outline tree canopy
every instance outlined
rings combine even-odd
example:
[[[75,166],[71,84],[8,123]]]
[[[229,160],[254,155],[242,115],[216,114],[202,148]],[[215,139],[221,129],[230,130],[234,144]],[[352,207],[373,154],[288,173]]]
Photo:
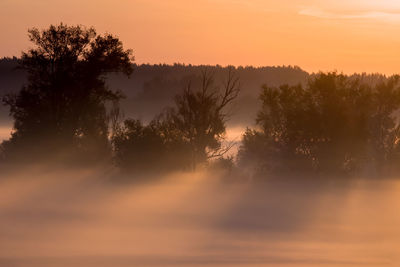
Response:
[[[400,152],[398,142],[400,137],[399,124],[396,115],[400,109],[400,96],[399,77],[395,76],[374,86],[367,85],[358,79],[352,79],[347,76],[335,73],[320,73],[315,78],[310,80],[307,86],[290,86],[284,85],[277,88],[265,86],[261,95],[262,107],[257,118],[258,129],[248,129],[243,138],[243,142],[239,152],[239,159],[242,163],[255,164],[259,168],[266,170],[290,170],[294,171],[307,170],[312,170],[320,172],[350,172],[367,168],[380,171],[398,158]]]
[[[107,102],[117,102],[123,95],[107,87],[105,81],[107,73],[116,72],[121,72],[129,76],[132,71],[132,51],[124,49],[121,40],[109,34],[99,36],[94,29],[81,26],[68,26],[64,24],[60,24],[41,31],[35,28],[28,30],[30,41],[34,44],[33,48],[22,54],[20,67],[28,72],[28,82],[19,93],[6,95],[3,99],[4,104],[10,108],[10,114],[14,120],[14,129],[11,139],[3,144],[6,157],[10,157],[16,153],[31,151],[37,152],[48,149],[54,153],[59,147],[85,151],[106,151],[108,145]]]
[[[151,164],[158,166],[167,166],[173,169],[193,169],[199,164],[205,163],[214,158],[220,158],[229,150],[230,146],[223,144],[226,128],[225,124],[228,117],[228,107],[238,95],[240,86],[238,77],[234,74],[233,69],[229,69],[226,80],[222,86],[216,86],[212,74],[204,70],[201,77],[199,88],[193,88],[191,83],[179,94],[175,96],[175,105],[167,109],[145,126],[138,120],[127,119],[117,130],[112,139],[117,162],[122,168],[142,167]]]
[[[237,98],[240,90],[239,78],[235,76],[232,68],[230,68],[225,82],[221,88],[214,85],[213,76],[204,71],[202,75],[201,86],[200,90],[193,90],[190,83],[182,93],[176,96],[175,101],[175,106],[170,111],[170,116],[173,124],[179,132],[182,137],[191,147],[192,160],[193,164],[204,162],[211,158],[222,156],[226,149],[222,144],[226,130],[225,125],[228,114],[226,109],[231,102]]]

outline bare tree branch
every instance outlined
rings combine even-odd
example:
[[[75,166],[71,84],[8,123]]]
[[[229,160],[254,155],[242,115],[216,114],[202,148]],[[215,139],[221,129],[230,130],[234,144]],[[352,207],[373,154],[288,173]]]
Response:
[[[221,147],[221,148],[211,152],[207,154],[207,159],[218,158],[218,157],[222,157],[228,153],[232,148],[238,144],[238,142],[234,140],[232,141],[228,141],[226,145]]]

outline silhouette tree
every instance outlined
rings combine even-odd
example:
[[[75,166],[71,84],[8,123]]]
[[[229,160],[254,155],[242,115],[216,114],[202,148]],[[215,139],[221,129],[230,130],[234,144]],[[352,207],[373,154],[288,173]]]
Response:
[[[399,163],[400,149],[399,145],[400,137],[400,126],[398,118],[400,107],[400,76],[394,76],[389,78],[386,82],[377,83],[372,93],[371,115],[369,119],[369,133],[371,137],[371,145],[369,149],[369,154],[373,157],[376,168],[381,171],[388,163],[397,165]]]
[[[190,166],[190,151],[185,143],[163,114],[153,120],[147,125],[138,120],[128,119],[124,121],[123,125],[120,125],[113,137],[112,142],[114,149],[114,157],[117,165],[124,171],[167,171],[172,170],[185,169]]]
[[[237,98],[240,90],[239,78],[235,76],[233,68],[229,68],[227,78],[222,89],[215,87],[213,76],[205,70],[202,74],[201,88],[197,91],[193,90],[190,83],[185,89],[182,94],[177,95],[175,99],[175,107],[169,110],[169,114],[171,122],[185,142],[190,145],[192,162],[193,168],[199,163],[205,162],[211,158],[222,156],[231,148],[222,146],[226,129],[225,124],[229,114],[226,109],[231,102]]]
[[[3,144],[6,156],[11,156],[21,150],[25,153],[28,149],[37,154],[57,151],[66,148],[83,152],[106,152],[108,144],[107,102],[117,102],[122,96],[119,92],[113,91],[106,86],[106,74],[113,72],[121,72],[129,76],[132,71],[131,50],[124,50],[121,40],[111,35],[97,35],[95,29],[78,26],[68,26],[62,23],[56,26],[52,25],[47,29],[40,31],[35,28],[29,30],[29,39],[36,46],[23,54],[20,65],[28,74],[28,83],[18,94],[10,94],[4,97],[2,102],[10,108],[10,114],[14,119],[14,131],[10,140]]]
[[[382,170],[383,166],[398,158],[399,152],[399,125],[395,116],[400,110],[400,97],[399,78],[395,76],[373,86],[366,85],[358,78],[353,78],[335,73],[320,73],[315,78],[310,80],[307,87],[286,85],[275,88],[265,86],[261,95],[262,107],[257,118],[258,129],[254,130],[248,129],[244,135],[242,145],[239,151],[239,161],[244,164],[253,164],[262,170],[296,171],[303,170],[315,170],[319,172],[353,172],[363,167],[375,166],[375,170]]]
[[[175,99],[175,107],[168,108],[147,125],[138,120],[127,119],[122,125],[118,123],[112,139],[116,163],[123,169],[128,170],[149,169],[153,171],[161,169],[193,169],[199,163],[203,163],[212,158],[221,158],[229,149],[230,145],[223,145],[225,129],[225,124],[229,114],[227,110],[228,105],[239,95],[239,80],[234,74],[233,69],[230,68],[223,89],[214,86],[213,76],[205,70],[202,74],[200,90],[192,90],[191,82]],[[220,161],[221,165],[228,165],[232,160]]]

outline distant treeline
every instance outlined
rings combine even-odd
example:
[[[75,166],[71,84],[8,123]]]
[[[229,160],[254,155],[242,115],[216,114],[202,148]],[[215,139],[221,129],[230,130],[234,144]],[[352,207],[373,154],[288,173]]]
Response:
[[[106,81],[110,88],[121,91],[125,98],[119,102],[127,117],[138,118],[148,122],[165,108],[173,103],[173,97],[186,87],[188,82],[192,80],[199,80],[203,69],[207,67],[213,75],[216,81],[222,81],[228,67],[214,66],[199,66],[178,64],[170,65],[161,64],[155,65],[143,64],[139,65],[132,63],[134,71],[129,78],[123,75],[115,74],[108,75]],[[229,124],[249,125],[253,124],[259,104],[259,96],[262,85],[279,86],[283,84],[294,85],[300,84],[305,85],[309,79],[316,75],[310,74],[296,66],[266,67],[247,67],[236,67],[235,71],[240,78],[242,86],[240,95],[234,105],[236,112],[232,114]],[[0,62],[0,96],[10,93],[17,93],[27,81],[27,73],[22,69],[18,69],[18,58],[2,58]],[[374,85],[387,79],[383,74],[355,74],[351,76],[357,78],[368,84]],[[8,110],[0,106],[0,125],[9,122]]]
[[[356,74],[349,76],[334,72],[309,75],[297,67],[267,67],[263,68],[177,65],[135,65],[131,50],[126,50],[119,39],[111,35],[98,35],[93,28],[60,24],[44,30],[29,29],[29,36],[35,47],[23,53],[21,58],[0,60],[0,67],[4,105],[13,120],[13,132],[11,138],[0,145],[1,162],[17,162],[54,161],[87,164],[113,162],[122,170],[135,171],[193,169],[200,165],[212,165],[230,169],[251,170],[257,174],[347,174],[380,174],[390,171],[397,171],[400,164],[400,126],[398,118],[400,110],[400,80],[398,76]],[[226,140],[227,122],[251,125],[244,133],[237,158],[227,155],[233,144]]]
[[[182,91],[187,85],[189,81],[195,81],[200,79],[202,70],[206,68],[212,73],[216,81],[223,81],[224,77],[229,67],[213,66],[198,66],[177,64],[171,65],[149,65],[145,64],[139,65],[132,63],[133,72],[129,78],[123,75],[117,74],[109,74],[106,80],[109,87],[122,92],[125,98],[120,101],[121,106],[124,112],[127,117],[138,118],[148,122],[166,107],[172,104],[174,96]],[[264,83],[273,86],[278,86],[284,83],[287,83],[292,85],[306,82],[308,78],[309,74],[297,67],[262,67],[258,68],[250,67],[239,67],[234,70],[241,79],[242,89],[238,101],[234,104],[237,111],[232,116],[230,123],[246,125],[252,123],[257,111],[258,96]],[[17,93],[27,81],[27,74],[25,70],[17,68],[19,59],[15,58],[5,58],[0,60],[0,96],[10,93]],[[8,110],[4,107],[0,109],[0,124],[9,121]]]

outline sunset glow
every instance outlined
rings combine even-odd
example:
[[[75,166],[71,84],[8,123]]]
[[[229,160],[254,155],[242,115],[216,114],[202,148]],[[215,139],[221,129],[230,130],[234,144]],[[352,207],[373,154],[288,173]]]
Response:
[[[400,217],[398,200],[400,192],[400,0],[20,0],[0,0],[0,266],[59,267],[189,267],[193,266],[216,267],[293,267],[400,266]]]
[[[262,0],[201,0],[197,1],[175,0],[164,1],[158,0],[117,0],[113,1],[99,0],[95,1],[23,0],[2,0],[0,4],[0,23],[1,39],[0,56],[19,56],[22,51],[29,47],[26,30],[34,26],[40,28],[63,21],[68,24],[94,25],[99,32],[110,32],[118,35],[126,46],[133,49],[137,63],[170,63],[238,65],[297,65],[308,71],[329,70],[338,70],[346,73],[361,72],[382,72],[388,74],[397,73],[400,59],[399,47],[400,39],[398,32],[400,25],[400,1],[385,0],[352,0],[346,1],[286,0],[282,1]]]

